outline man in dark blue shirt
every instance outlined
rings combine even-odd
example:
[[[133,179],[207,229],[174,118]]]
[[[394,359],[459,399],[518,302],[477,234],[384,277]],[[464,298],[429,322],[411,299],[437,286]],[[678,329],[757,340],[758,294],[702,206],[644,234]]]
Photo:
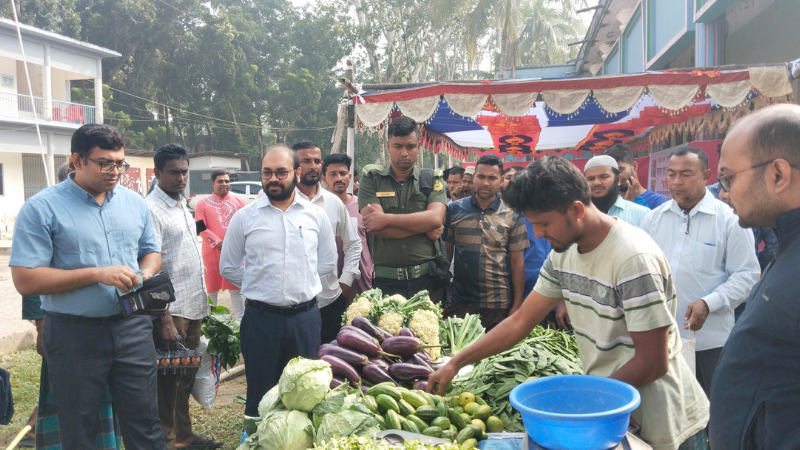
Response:
[[[617,162],[619,170],[619,181],[620,193],[624,199],[628,200],[649,208],[654,209],[667,201],[666,197],[643,187],[638,181],[638,164],[633,153],[627,145],[623,144],[615,144],[607,149],[604,154],[613,157]]]
[[[800,449],[800,382],[800,278],[796,275],[800,261],[800,164],[800,105],[776,105],[764,109],[740,121],[732,128],[723,144],[719,166],[721,188],[720,199],[727,202],[739,217],[739,225],[752,228],[776,227],[779,240],[778,254],[774,262],[765,272],[760,282],[752,288],[747,307],[725,345],[711,387],[709,436],[711,448],[731,450],[744,449]]]

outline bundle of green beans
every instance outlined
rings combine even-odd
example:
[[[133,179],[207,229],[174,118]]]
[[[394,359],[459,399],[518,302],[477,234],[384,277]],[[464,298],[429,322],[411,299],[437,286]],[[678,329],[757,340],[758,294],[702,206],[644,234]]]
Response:
[[[582,374],[583,370],[578,355],[577,344],[573,336],[556,330],[536,327],[529,336],[507,351],[484,359],[476,364],[472,372],[455,378],[453,382],[454,392],[467,391],[483,397],[492,409],[493,414],[499,417],[507,431],[524,431],[520,413],[514,410],[509,401],[509,394],[514,387],[528,380],[544,376],[567,374]]]

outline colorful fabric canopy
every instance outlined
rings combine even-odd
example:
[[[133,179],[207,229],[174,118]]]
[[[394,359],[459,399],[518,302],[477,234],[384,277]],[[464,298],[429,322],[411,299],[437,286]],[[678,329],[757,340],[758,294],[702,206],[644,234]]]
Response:
[[[787,96],[793,93],[788,70],[784,65],[725,71],[661,72],[593,77],[522,80],[498,80],[461,83],[434,83],[379,92],[363,93],[355,97],[357,115],[361,126],[371,128],[380,127],[394,114],[401,113],[425,124],[427,148],[460,156],[468,149],[484,153],[519,156],[566,149],[579,153],[586,151],[600,152],[617,142],[626,142],[656,126],[680,122],[710,112],[714,107],[733,108],[740,106],[754,94],[770,98]]]

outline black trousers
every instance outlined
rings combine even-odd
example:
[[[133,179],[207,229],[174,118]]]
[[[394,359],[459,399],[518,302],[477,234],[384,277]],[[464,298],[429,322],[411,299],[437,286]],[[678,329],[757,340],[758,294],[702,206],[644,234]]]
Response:
[[[320,311],[316,305],[307,311],[294,315],[283,315],[256,308],[250,305],[246,305],[240,328],[241,348],[245,363],[247,388],[245,416],[258,417],[258,405],[263,396],[276,385],[286,364],[292,359],[298,356],[315,359],[320,343],[321,321]]]
[[[344,295],[340,295],[335,301],[320,309],[321,321],[321,343],[326,343],[335,339],[341,327],[342,317],[347,307],[347,300]]]
[[[96,320],[58,316],[46,313],[44,321],[44,347],[55,404],[57,408],[63,450],[94,448],[100,424],[98,420],[101,402],[107,382],[113,398],[114,408],[118,415],[123,442],[126,448],[132,450],[159,450],[167,448],[159,420],[156,370],[156,354],[152,339],[152,319],[148,316],[132,316],[114,323],[103,323]]]
[[[445,290],[441,283],[436,282],[431,275],[427,275],[411,280],[397,280],[379,277],[376,277],[373,282],[373,288],[379,288],[386,295],[393,295],[398,294],[408,299],[412,297],[422,290],[428,290],[430,298],[433,303],[444,302],[445,298],[444,294]]]
[[[695,351],[696,378],[703,389],[707,397],[710,397],[711,383],[722,352],[722,347],[701,351]]]

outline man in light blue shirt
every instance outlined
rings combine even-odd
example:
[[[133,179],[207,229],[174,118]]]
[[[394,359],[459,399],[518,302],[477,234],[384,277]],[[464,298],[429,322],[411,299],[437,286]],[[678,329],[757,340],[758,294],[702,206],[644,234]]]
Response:
[[[616,161],[611,156],[599,155],[589,160],[584,169],[584,174],[591,190],[592,201],[598,209],[612,217],[616,217],[638,228],[642,220],[650,212],[648,208],[624,199],[620,194],[619,183],[619,168]]]
[[[76,170],[66,181],[44,190],[27,201],[17,217],[10,261],[15,288],[23,295],[40,295],[44,312],[44,350],[58,413],[63,448],[93,448],[99,431],[99,411],[106,383],[110,387],[115,409],[118,413],[124,442],[128,448],[164,449],[165,441],[159,424],[156,390],[155,350],[152,341],[152,322],[149,316],[122,316],[115,289],[130,290],[137,282],[137,269],[144,280],[158,272],[161,266],[160,248],[156,240],[147,206],[139,195],[118,185],[120,174],[128,169],[121,134],[112,127],[100,124],[87,124],[78,129],[72,137],[72,162]]]

